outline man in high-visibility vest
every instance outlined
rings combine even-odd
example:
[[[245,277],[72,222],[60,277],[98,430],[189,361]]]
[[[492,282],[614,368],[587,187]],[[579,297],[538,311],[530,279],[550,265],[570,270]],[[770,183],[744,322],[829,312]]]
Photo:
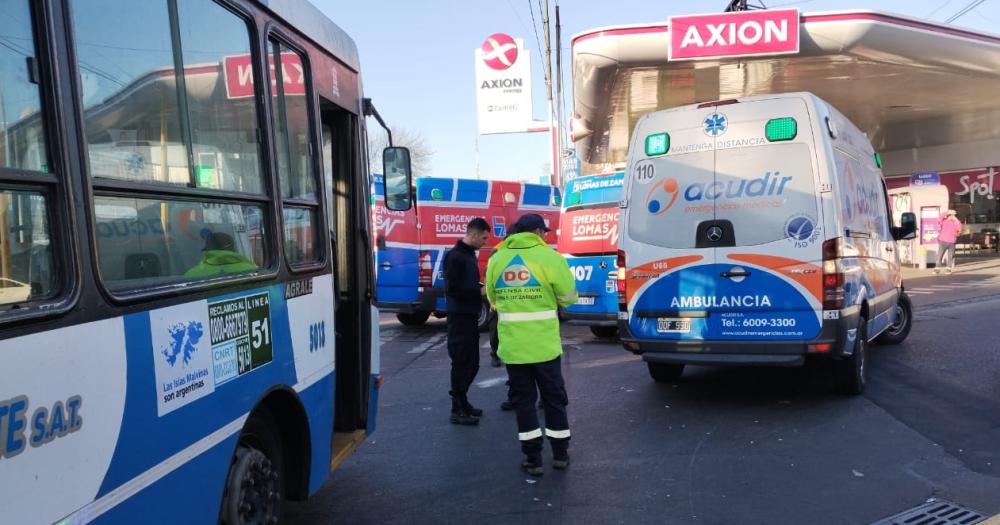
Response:
[[[520,233],[510,236],[489,260],[486,278],[487,294],[498,313],[499,357],[506,363],[511,385],[511,395],[517,416],[519,438],[525,458],[521,466],[531,475],[538,476],[543,474],[542,460],[543,436],[548,437],[553,454],[553,468],[566,469],[569,463],[568,447],[570,434],[566,410],[568,400],[561,371],[562,349],[559,330],[558,307],[572,305],[576,300],[575,281],[565,258],[548,246],[542,238],[549,229],[540,215],[527,213],[514,224]],[[535,404],[540,391],[545,414],[545,431],[540,427]]]

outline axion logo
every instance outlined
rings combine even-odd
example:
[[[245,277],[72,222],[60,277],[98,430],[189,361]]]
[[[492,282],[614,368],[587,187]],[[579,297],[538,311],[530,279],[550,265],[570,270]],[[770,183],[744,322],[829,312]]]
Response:
[[[654,215],[661,215],[671,208],[677,199],[679,194],[677,181],[671,178],[667,178],[655,185],[651,190],[647,196],[647,208],[650,213]]]
[[[501,33],[497,33],[488,37],[484,42],[482,46],[483,58],[485,64],[492,69],[500,71],[508,69],[516,62],[518,55],[518,47],[513,38],[506,34]]]

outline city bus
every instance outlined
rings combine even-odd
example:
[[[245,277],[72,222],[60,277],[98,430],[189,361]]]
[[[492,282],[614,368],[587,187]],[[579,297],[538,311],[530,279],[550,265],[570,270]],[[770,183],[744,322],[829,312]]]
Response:
[[[566,195],[560,217],[560,229],[558,241],[558,251],[565,255],[576,280],[576,286],[579,293],[578,302],[562,310],[562,316],[571,323],[587,325],[596,337],[614,337],[617,332],[618,299],[616,258],[618,237],[619,207],[624,176],[623,171],[578,177],[566,183]]]
[[[280,519],[281,502],[308,498],[374,428],[380,379],[371,241],[365,117],[378,114],[362,94],[357,50],[352,39],[305,0],[3,0],[0,22],[0,484],[4,523],[172,522],[271,523]],[[408,154],[392,154],[394,177],[409,177]]]

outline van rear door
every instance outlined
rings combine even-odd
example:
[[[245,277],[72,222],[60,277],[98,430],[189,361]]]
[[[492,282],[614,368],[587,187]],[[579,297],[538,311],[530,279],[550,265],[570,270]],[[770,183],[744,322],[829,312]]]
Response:
[[[733,340],[810,339],[818,334],[820,311],[822,238],[812,133],[807,105],[801,99],[788,97],[663,113],[650,119],[666,131],[677,123],[699,122],[700,137],[689,133],[671,133],[668,155],[632,163],[633,190],[630,195],[629,236],[639,249],[653,250],[657,254],[639,254],[642,261],[653,261],[630,273],[630,289],[633,275],[656,280],[639,288],[630,324],[634,334],[642,338]],[[765,132],[771,122],[771,135]]]

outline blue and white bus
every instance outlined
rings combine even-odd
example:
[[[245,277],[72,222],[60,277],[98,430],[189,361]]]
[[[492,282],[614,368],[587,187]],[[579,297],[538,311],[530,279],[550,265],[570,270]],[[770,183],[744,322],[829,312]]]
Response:
[[[560,231],[558,241],[558,251],[566,256],[571,269],[575,276],[579,299],[575,304],[563,310],[562,315],[572,323],[588,325],[595,336],[602,337],[613,337],[617,332],[617,314],[618,310],[616,257],[618,236],[619,204],[624,175],[623,171],[574,178],[566,184],[564,204],[560,217]]]
[[[365,117],[374,110],[362,97],[358,57],[353,40],[305,0],[2,0],[0,6],[0,268],[0,520],[5,523],[271,523],[279,519],[283,499],[303,500],[323,486],[330,473],[375,427],[379,372],[377,312],[374,307]]]

